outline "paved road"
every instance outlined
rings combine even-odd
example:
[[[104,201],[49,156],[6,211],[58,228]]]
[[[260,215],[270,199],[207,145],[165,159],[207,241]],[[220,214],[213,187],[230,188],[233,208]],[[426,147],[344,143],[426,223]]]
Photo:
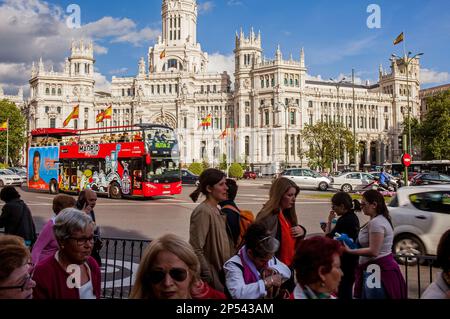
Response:
[[[106,198],[99,198],[95,211],[97,216],[97,221],[102,230],[103,236],[133,239],[152,239],[167,233],[175,233],[187,240],[189,236],[189,221],[191,213],[198,203],[193,203],[188,196],[195,189],[190,186],[185,186],[181,195],[174,197],[159,198],[151,200],[134,199],[114,200]],[[321,233],[320,221],[327,218],[330,207],[328,199],[314,199],[309,196],[316,192],[302,191],[297,203],[297,210],[300,223],[305,226],[309,234]],[[240,186],[237,201],[239,207],[253,211],[256,215],[268,199],[269,188],[266,181],[247,182],[243,181]],[[54,196],[48,194],[28,192],[20,190],[22,197],[30,207],[39,232],[51,215],[51,204]]]

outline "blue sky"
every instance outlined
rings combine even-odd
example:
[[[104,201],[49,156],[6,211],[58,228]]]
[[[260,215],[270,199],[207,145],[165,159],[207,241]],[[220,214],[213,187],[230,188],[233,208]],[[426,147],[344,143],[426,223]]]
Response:
[[[279,43],[285,59],[292,53],[295,59],[299,58],[300,49],[304,46],[309,76],[328,79],[350,74],[352,67],[356,69],[357,77],[363,80],[377,81],[379,64],[389,68],[389,58],[392,53],[403,54],[403,45],[393,46],[393,41],[400,32],[404,31],[406,35],[406,49],[414,53],[425,52],[422,61],[424,88],[450,82],[450,2],[445,0],[404,0],[390,1],[370,0],[329,1],[323,0],[216,0],[198,1],[200,9],[198,21],[198,40],[211,58],[212,70],[233,69],[232,56],[235,32],[242,27],[247,35],[252,25],[256,31],[261,30],[264,54],[268,58],[273,58],[276,47]],[[113,75],[119,76],[136,75],[139,57],[147,55],[148,47],[152,45],[161,29],[161,0],[135,0],[131,1],[81,0],[77,1],[5,0],[0,2],[0,28],[5,28],[7,32],[0,33],[0,42],[7,43],[7,47],[0,48],[0,82],[6,90],[14,90],[27,78],[23,76],[14,76],[4,70],[25,70],[42,55],[46,63],[58,66],[68,54],[70,38],[83,36],[94,40],[96,45],[96,64],[98,85],[107,85]],[[66,7],[73,2],[80,6],[82,29],[72,34],[64,25]],[[367,9],[370,4],[377,4],[381,11],[381,28],[369,29],[367,25],[368,14]],[[12,16],[18,17],[18,27],[11,28],[11,23],[2,22],[6,16],[10,21]],[[27,27],[33,29],[30,47],[25,47]]]

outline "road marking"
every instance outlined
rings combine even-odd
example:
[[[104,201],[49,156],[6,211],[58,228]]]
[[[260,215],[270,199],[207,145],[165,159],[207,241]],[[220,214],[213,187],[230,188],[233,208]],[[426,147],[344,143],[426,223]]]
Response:
[[[53,197],[48,197],[38,196],[35,198],[48,200],[52,200],[55,198]]]

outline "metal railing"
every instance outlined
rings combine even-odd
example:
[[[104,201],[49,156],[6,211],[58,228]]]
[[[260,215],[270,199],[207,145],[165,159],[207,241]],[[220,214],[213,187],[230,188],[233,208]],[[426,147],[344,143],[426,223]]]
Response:
[[[109,299],[124,299],[128,298],[143,253],[150,241],[121,239],[115,238],[103,238],[104,246],[101,253],[102,257],[102,298]],[[401,270],[407,284],[408,298],[413,299],[418,299],[426,288],[431,284],[436,275],[440,270],[435,267],[436,256],[417,256],[413,257],[400,255],[396,257],[400,264]]]

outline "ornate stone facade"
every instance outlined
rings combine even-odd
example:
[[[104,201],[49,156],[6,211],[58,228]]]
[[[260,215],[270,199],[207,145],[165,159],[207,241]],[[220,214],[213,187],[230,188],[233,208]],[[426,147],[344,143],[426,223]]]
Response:
[[[130,125],[134,123],[156,123],[165,124],[178,130],[182,162],[187,163],[204,160],[217,165],[222,155],[226,154],[234,161],[247,162],[263,173],[270,174],[284,166],[307,166],[306,152],[308,147],[302,142],[301,131],[305,125],[325,121],[340,121],[353,131],[353,85],[344,82],[338,86],[332,82],[308,80],[304,49],[300,50],[299,61],[291,57],[285,59],[279,46],[273,60],[264,60],[261,34],[253,31],[247,36],[241,31],[235,38],[235,84],[232,92],[230,78],[227,73],[207,73],[208,54],[202,51],[197,39],[197,4],[195,0],[162,0],[162,33],[154,46],[149,48],[147,59],[141,58],[137,66],[138,74],[134,77],[113,77],[111,93],[94,92],[93,68],[95,62],[91,45],[73,44],[71,56],[65,63],[64,73],[56,73],[45,68],[41,60],[37,69],[33,67],[30,83],[32,111],[31,128],[46,127],[61,127],[64,120],[76,104],[80,104],[80,120],[71,122],[71,127],[84,128]],[[407,83],[411,88],[410,104],[413,116],[419,116],[419,59],[410,63],[407,78],[405,66],[400,59],[392,59],[390,73],[385,72],[380,66],[379,82],[373,85],[355,85],[356,127],[357,136],[365,151],[359,157],[362,164],[380,164],[399,161],[400,154],[397,139],[407,108]],[[109,106],[113,105],[113,119],[99,125],[95,123],[96,115]],[[206,129],[200,128],[201,120],[209,115],[212,117],[212,126]],[[218,139],[227,126],[234,132],[233,137],[225,139]],[[349,164],[349,155],[342,149],[342,164]]]

